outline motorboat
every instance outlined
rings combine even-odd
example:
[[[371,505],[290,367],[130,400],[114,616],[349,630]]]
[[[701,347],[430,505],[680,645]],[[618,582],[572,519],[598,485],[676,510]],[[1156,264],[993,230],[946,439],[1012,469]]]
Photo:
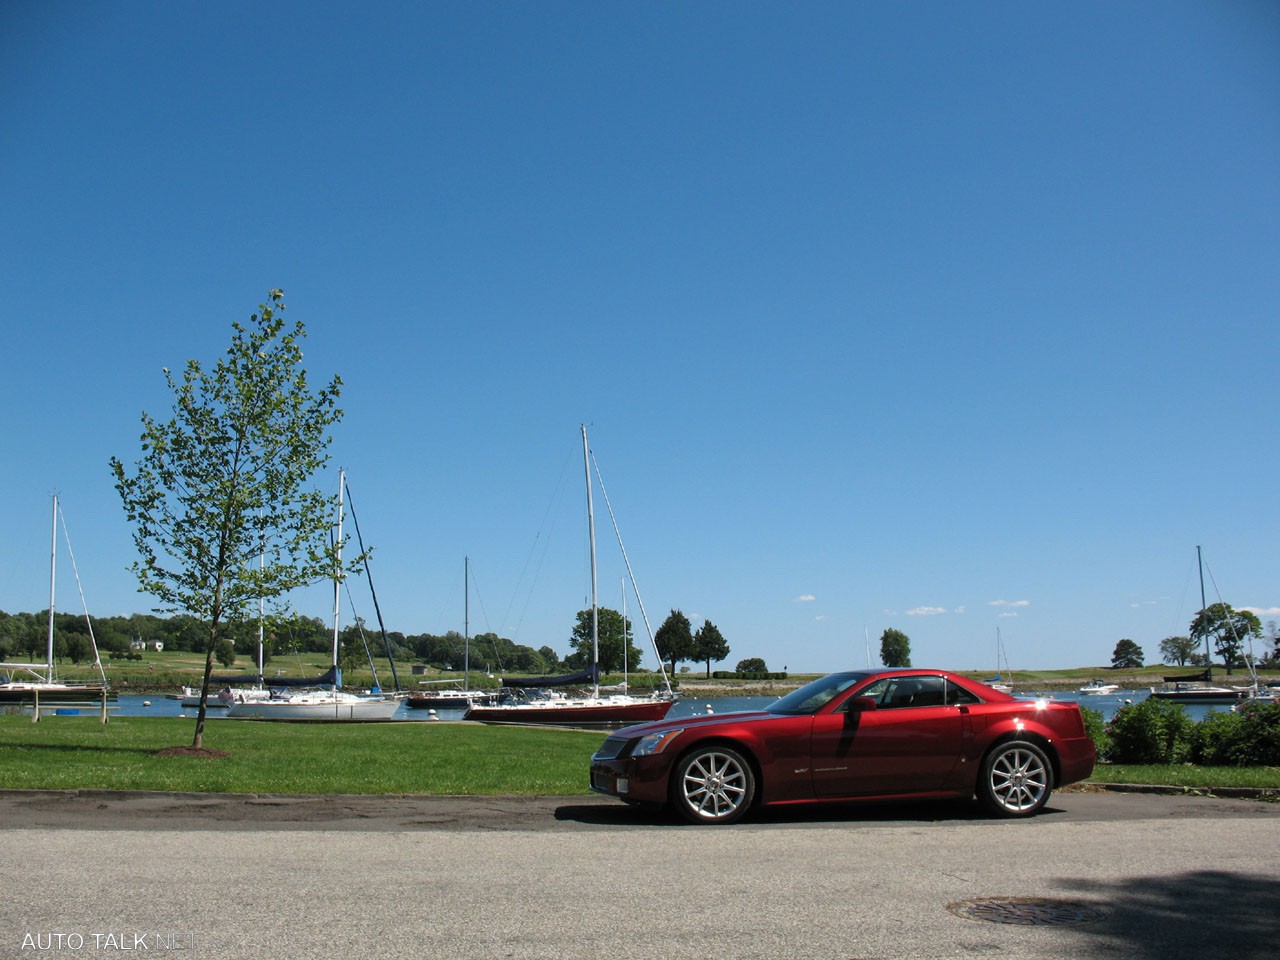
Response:
[[[1088,696],[1110,695],[1121,689],[1120,685],[1107,683],[1094,679],[1081,686],[1078,690],[1078,693]]]

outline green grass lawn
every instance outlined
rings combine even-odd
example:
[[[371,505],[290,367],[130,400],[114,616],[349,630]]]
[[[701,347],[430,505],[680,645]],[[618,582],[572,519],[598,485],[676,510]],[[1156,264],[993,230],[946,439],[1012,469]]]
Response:
[[[33,724],[28,716],[0,716],[0,786],[11,789],[90,789],[281,793],[541,794],[566,795],[585,794],[589,757],[604,739],[603,733],[442,723],[349,724],[299,724],[214,720],[205,725],[204,748],[227,754],[220,758],[157,755],[159,749],[190,746],[195,726],[190,719],[117,717],[105,725],[91,718],[52,717]]]
[[[1156,765],[1119,765],[1103,764],[1097,766],[1091,779],[1094,782],[1124,784],[1158,785],[1208,789],[1238,787],[1280,789],[1280,767],[1264,767],[1195,766],[1188,764]]]

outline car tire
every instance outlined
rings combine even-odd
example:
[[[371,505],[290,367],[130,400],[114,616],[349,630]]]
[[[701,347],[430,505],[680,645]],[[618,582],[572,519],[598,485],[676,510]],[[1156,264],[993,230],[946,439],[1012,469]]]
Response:
[[[673,771],[670,789],[672,802],[682,816],[690,822],[701,824],[726,824],[735,822],[743,817],[753,803],[756,787],[753,768],[743,754],[731,747],[720,745],[708,745],[694,750],[680,759]]]
[[[1045,805],[1053,788],[1053,772],[1051,763],[1043,750],[1032,742],[1014,740],[998,744],[987,755],[983,762],[978,787],[979,798],[986,810],[1003,817],[1023,817],[1033,815]]]

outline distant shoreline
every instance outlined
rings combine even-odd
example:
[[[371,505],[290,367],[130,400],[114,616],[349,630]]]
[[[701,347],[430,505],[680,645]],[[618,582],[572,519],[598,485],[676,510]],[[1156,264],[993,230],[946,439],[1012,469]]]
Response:
[[[811,678],[808,674],[797,679],[761,681],[707,680],[680,680],[679,687],[680,696],[694,698],[707,698],[749,696],[781,696],[801,686]],[[1087,680],[1080,677],[1050,678],[1029,677],[1023,680],[1015,674],[1002,680],[1013,688],[1014,693],[1077,691]],[[1096,676],[1125,690],[1146,690],[1160,685],[1160,678],[1150,675],[1116,674],[1104,669],[1097,671]],[[1228,675],[1215,671],[1214,684],[1225,686],[1251,686],[1248,674],[1239,672]],[[1263,685],[1280,681],[1280,675],[1259,673],[1258,682]],[[1195,668],[1168,667],[1168,675],[1194,671]]]
[[[1162,675],[1189,674],[1196,671],[1195,667],[1165,666],[1160,673],[1117,673],[1108,668],[1075,668],[1075,676],[1038,677],[1032,670],[1023,678],[1017,670],[1007,674],[1002,682],[1010,684],[1016,693],[1077,691],[1089,679],[1100,679],[1128,690],[1144,690],[1160,685]],[[678,690],[683,697],[706,698],[749,696],[781,696],[824,674],[804,673],[785,680],[720,680],[689,676],[678,677]],[[201,676],[182,677],[171,673],[162,678],[136,674],[107,680],[115,694],[163,696],[175,693],[178,684],[199,685]],[[1246,687],[1250,681],[1247,672],[1237,671],[1229,675],[1219,667],[1214,667],[1214,684]],[[1258,673],[1259,684],[1280,682],[1280,673]],[[982,681],[985,671],[951,671]],[[643,688],[634,684],[632,689],[639,693],[649,688],[647,684]],[[404,690],[418,689],[415,684],[405,683]],[[362,686],[359,677],[350,686]]]

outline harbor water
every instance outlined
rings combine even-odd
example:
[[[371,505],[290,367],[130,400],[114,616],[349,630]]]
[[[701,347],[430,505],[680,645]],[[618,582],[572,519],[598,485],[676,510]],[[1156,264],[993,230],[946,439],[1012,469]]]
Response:
[[[721,714],[763,709],[776,698],[766,696],[740,696],[736,697],[702,698],[688,697],[677,700],[667,717],[674,718],[712,713]],[[149,695],[120,695],[113,714],[117,716],[150,716],[195,719],[196,708],[182,706],[179,700],[160,694]],[[1100,712],[1105,720],[1109,720],[1122,706],[1147,699],[1149,690],[1119,690],[1110,695],[1078,695],[1073,690],[1042,694],[1018,694],[1023,699],[1043,698],[1063,701],[1077,701],[1084,707]],[[463,719],[464,711],[455,709],[426,710],[410,708],[403,702],[390,720],[425,722]],[[1183,704],[1191,719],[1200,720],[1211,711],[1227,712],[1231,707],[1224,705]],[[225,718],[226,709],[212,706],[207,711],[207,719]],[[96,712],[92,710],[80,710],[85,714]]]

